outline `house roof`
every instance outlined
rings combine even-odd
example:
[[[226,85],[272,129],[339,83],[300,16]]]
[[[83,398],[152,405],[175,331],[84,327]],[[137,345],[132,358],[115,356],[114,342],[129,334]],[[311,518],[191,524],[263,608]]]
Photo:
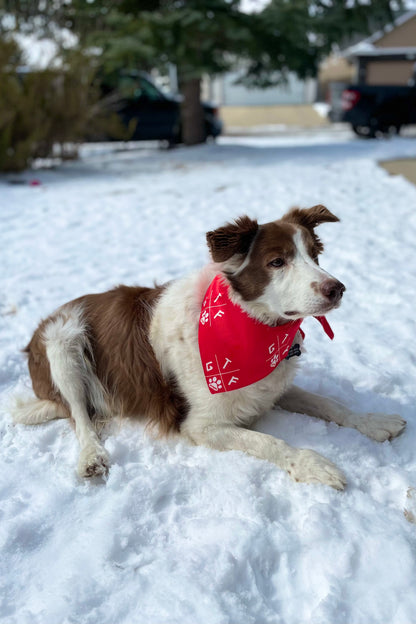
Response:
[[[358,57],[390,56],[389,57],[395,56],[406,57],[410,60],[416,60],[416,46],[400,47],[391,47],[377,48],[373,46],[369,48],[355,46],[351,48],[343,55],[347,58]]]
[[[416,10],[407,12],[395,20],[393,24],[388,24],[385,28],[374,33],[369,37],[350,47],[345,50],[342,55],[348,59],[349,58],[368,56],[395,56],[416,58],[416,46],[397,46],[383,47],[375,45],[379,41],[387,34],[391,32],[396,28],[404,24],[416,16]]]
[[[363,41],[371,43],[375,43],[384,37],[388,33],[400,26],[404,24],[416,16],[416,10],[412,10],[405,13],[396,19],[395,18],[394,23],[387,24],[383,29],[376,32]]]

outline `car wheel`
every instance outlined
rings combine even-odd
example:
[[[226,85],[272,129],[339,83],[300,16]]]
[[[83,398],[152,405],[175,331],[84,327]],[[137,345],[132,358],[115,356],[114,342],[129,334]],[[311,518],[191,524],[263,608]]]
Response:
[[[390,125],[386,125],[378,128],[379,132],[380,133],[385,137],[390,138],[400,133],[400,125],[392,124]]]
[[[389,134],[392,135],[400,135],[401,128],[401,124],[397,124],[389,126]]]
[[[375,138],[376,136],[376,128],[372,126],[367,125],[361,126],[363,125],[352,125],[352,129],[356,135],[360,137],[361,138]]]

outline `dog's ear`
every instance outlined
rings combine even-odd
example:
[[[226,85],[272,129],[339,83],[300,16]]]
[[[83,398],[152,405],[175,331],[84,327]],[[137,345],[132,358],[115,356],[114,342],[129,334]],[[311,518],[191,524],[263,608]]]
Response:
[[[333,214],[324,206],[319,204],[307,209],[292,208],[291,210],[282,217],[282,220],[295,224],[301,225],[311,230],[320,224],[326,222],[338,222],[340,219]]]
[[[229,259],[235,254],[243,254],[247,253],[259,227],[257,221],[251,219],[247,216],[243,216],[236,219],[234,223],[228,223],[224,226],[207,233],[206,237],[209,249],[212,257],[215,262],[223,262]]]
[[[291,210],[282,217],[282,220],[296,225],[300,225],[308,229],[312,237],[314,244],[314,256],[317,262],[317,255],[324,251],[324,245],[316,234],[314,228],[324,222],[337,222],[340,220],[324,206],[319,204],[307,209],[292,208]]]

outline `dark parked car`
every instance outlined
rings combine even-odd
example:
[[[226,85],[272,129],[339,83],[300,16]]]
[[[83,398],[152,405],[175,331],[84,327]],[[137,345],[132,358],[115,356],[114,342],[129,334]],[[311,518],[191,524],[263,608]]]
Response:
[[[357,135],[368,138],[373,138],[380,134],[389,134],[393,132],[399,133],[402,126],[416,123],[416,86],[387,86],[354,85],[346,87],[342,94],[342,104],[343,114],[341,120],[351,123],[352,128]]]
[[[180,108],[182,97],[165,93],[154,84],[149,76],[143,72],[130,72],[121,76],[115,90],[103,85],[103,93],[109,103],[109,111],[116,112],[124,127],[130,129],[129,140],[165,140],[171,145],[182,142],[182,134]],[[222,122],[219,116],[217,107],[209,103],[202,102],[205,126],[205,138],[216,137],[222,133]],[[101,139],[110,137],[100,137]]]

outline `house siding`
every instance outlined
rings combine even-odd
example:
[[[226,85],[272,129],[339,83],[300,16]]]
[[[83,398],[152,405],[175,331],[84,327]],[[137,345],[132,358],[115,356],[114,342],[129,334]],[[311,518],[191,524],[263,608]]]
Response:
[[[392,61],[372,60],[367,63],[366,68],[366,84],[371,85],[407,85],[413,74],[414,61]]]
[[[416,46],[416,15],[404,23],[397,26],[395,28],[378,39],[373,43],[377,47],[401,47]]]

